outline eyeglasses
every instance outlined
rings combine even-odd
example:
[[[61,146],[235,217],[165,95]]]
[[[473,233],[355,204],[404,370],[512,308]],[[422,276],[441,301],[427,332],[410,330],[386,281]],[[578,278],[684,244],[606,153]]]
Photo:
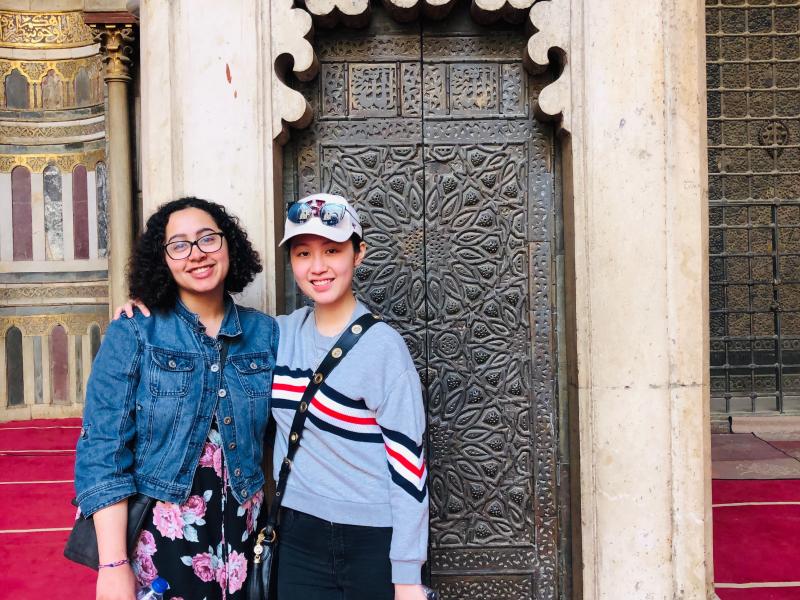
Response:
[[[302,224],[314,217],[318,217],[323,224],[328,226],[335,227],[341,222],[348,211],[347,205],[317,200],[306,202],[296,202],[290,205],[287,212],[287,217],[290,222],[297,224]],[[357,218],[351,212],[351,218]]]
[[[214,232],[204,235],[196,240],[191,242],[184,240],[180,240],[167,243],[163,246],[168,256],[174,260],[179,260],[188,258],[191,254],[194,246],[204,253],[207,254],[219,251],[221,249],[224,236],[224,232]]]

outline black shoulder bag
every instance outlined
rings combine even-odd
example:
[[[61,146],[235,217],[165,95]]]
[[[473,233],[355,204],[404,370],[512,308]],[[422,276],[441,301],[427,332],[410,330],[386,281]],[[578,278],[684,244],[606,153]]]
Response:
[[[92,516],[87,517],[81,514],[75,521],[64,549],[64,556],[71,561],[87,566],[98,571],[99,555],[95,526]],[[132,556],[140,533],[145,521],[149,514],[155,500],[148,496],[138,493],[128,498],[127,510],[128,514],[126,536],[126,546],[128,557]],[[220,364],[223,370],[227,359],[229,344],[228,338],[222,338],[220,350]],[[77,501],[73,498],[72,503],[77,506]]]
[[[343,333],[323,360],[307,387],[298,405],[290,430],[287,454],[282,463],[276,488],[265,526],[259,530],[253,550],[253,558],[249,563],[249,572],[247,578],[247,600],[275,600],[277,596],[277,579],[276,575],[277,563],[277,539],[278,517],[293,459],[298,448],[309,406],[320,386],[334,368],[347,354],[366,331],[381,319],[371,314],[365,314],[359,318]]]

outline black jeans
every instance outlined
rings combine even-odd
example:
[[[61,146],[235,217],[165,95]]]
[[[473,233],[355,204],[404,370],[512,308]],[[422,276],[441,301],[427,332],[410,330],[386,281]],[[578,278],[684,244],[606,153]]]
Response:
[[[394,587],[391,581],[391,567],[389,556],[392,532],[392,527],[371,527],[331,523],[292,509],[282,508],[279,533],[278,568],[278,600],[394,600]]]

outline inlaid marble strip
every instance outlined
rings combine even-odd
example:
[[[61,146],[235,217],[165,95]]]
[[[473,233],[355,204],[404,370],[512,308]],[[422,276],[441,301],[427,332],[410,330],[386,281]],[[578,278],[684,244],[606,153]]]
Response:
[[[45,251],[45,227],[44,204],[44,180],[42,174],[35,174],[31,179],[31,220],[33,261],[42,261],[46,260]]]
[[[62,260],[74,260],[74,236],[74,221],[73,174],[67,171],[63,173],[61,178],[62,188],[62,228],[61,251]]]
[[[76,359],[79,346],[79,336],[68,334],[66,337],[66,376],[67,381],[66,396],[66,402],[71,405],[75,404],[78,395],[77,372],[76,370],[77,366]],[[76,347],[76,341],[78,344]]]
[[[25,365],[33,365],[34,361],[33,338],[23,335],[22,338],[22,361],[20,366],[23,376],[23,383],[24,405],[28,406],[32,406],[35,398],[34,371],[32,368],[24,368]]]
[[[76,335],[72,336],[74,340],[73,346],[74,350],[72,350],[73,354],[69,359],[71,389],[74,390],[74,397],[71,399],[73,404],[83,402],[83,392],[84,388],[83,371],[83,341],[86,335]]]
[[[88,202],[87,185],[87,173],[86,168],[82,165],[77,165],[73,171],[72,176],[72,200],[74,252],[73,256],[77,259],[87,259],[90,257],[89,250]]]
[[[98,247],[98,258],[106,258],[108,255],[108,174],[106,165],[102,162],[98,162],[95,169],[96,179],[96,184],[95,188],[96,192],[97,227]]]
[[[33,339],[33,370],[36,374],[36,399],[35,404],[50,404],[50,350],[49,337],[37,335]]]
[[[43,170],[43,185],[44,209],[43,213],[45,233],[45,260],[64,260],[64,208],[63,194],[64,190],[63,179],[71,175],[63,175],[55,165],[50,165]],[[68,189],[71,196],[71,185]]]
[[[10,173],[0,173],[0,214],[5,216],[5,227],[0,228],[0,261],[6,262],[13,260],[13,239],[14,231],[12,199],[12,179]],[[11,216],[10,228],[8,221],[9,216]],[[5,389],[4,385],[0,389]]]
[[[50,381],[50,399],[49,404],[66,404],[69,402],[68,391],[69,387],[68,366],[68,359],[69,355],[68,346],[68,337],[63,326],[58,325],[53,328],[50,334],[48,342],[48,349]]]
[[[11,260],[31,260],[33,256],[33,227],[32,204],[32,178],[29,170],[24,167],[15,167],[11,173],[11,211],[4,214],[10,214],[12,221],[11,239],[12,253]]]
[[[94,170],[87,171],[87,208],[89,251],[89,259],[98,259],[98,236],[96,223],[98,223],[97,206],[96,175]]]
[[[41,336],[31,336],[31,362],[25,361],[28,364],[33,364],[33,369],[26,370],[26,376],[30,373],[32,377],[31,386],[33,397],[31,405],[43,403],[43,383],[42,379],[43,375],[42,362],[43,362]],[[28,388],[26,380],[26,389]]]
[[[93,357],[91,351],[91,334],[81,336],[81,344],[82,348],[80,358],[81,367],[80,372],[80,379],[83,392],[82,393],[78,401],[83,403],[85,400],[85,391],[87,388],[91,365]]]

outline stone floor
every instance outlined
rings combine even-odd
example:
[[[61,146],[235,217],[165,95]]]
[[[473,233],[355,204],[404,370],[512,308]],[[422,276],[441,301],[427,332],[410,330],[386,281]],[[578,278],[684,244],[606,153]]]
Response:
[[[753,433],[712,434],[712,478],[717,479],[800,479],[800,433],[774,433],[757,435]]]

